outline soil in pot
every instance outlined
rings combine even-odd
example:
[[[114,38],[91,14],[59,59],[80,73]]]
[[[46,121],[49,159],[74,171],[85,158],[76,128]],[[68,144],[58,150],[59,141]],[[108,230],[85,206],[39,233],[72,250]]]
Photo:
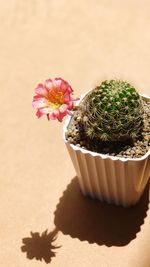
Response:
[[[75,114],[73,115],[69,125],[68,128],[66,135],[66,139],[71,143],[85,149],[99,153],[105,154],[113,156],[128,158],[139,158],[146,154],[150,148],[150,101],[145,101],[143,98],[144,118],[144,127],[140,137],[136,140],[131,142],[132,141],[120,142],[99,142],[96,138],[91,140],[87,137],[82,128],[80,124],[81,113],[80,109],[79,109],[73,113]]]

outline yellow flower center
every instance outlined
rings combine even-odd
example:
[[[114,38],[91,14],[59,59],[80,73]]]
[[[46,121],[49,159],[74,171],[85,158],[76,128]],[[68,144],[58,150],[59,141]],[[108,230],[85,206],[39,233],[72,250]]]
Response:
[[[59,109],[59,107],[63,104],[64,94],[60,89],[59,92],[57,88],[52,89],[49,93],[48,98],[48,105],[53,109]]]

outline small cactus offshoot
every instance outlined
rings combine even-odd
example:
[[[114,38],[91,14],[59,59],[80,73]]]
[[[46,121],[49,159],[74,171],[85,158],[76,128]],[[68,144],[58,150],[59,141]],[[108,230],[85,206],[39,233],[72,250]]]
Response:
[[[134,87],[126,81],[116,80],[107,80],[103,82],[98,86],[87,94],[83,100],[81,106],[81,117],[80,124],[83,128],[87,136],[91,139],[95,138],[101,141],[118,142],[118,141],[135,140],[140,136],[143,129],[143,110],[141,98]]]

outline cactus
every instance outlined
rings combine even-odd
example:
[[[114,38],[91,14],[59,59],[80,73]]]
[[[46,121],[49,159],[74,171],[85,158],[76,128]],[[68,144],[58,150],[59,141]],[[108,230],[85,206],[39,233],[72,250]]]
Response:
[[[95,138],[100,141],[118,142],[127,140],[134,141],[140,136],[143,129],[143,111],[142,102],[140,97],[135,88],[126,81],[116,80],[106,80],[94,89],[88,93],[81,103],[81,116],[80,125],[84,130],[86,134],[91,140]]]

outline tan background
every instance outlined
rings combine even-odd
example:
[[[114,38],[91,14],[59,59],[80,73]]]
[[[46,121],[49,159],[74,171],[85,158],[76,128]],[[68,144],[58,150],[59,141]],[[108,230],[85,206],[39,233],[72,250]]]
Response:
[[[128,80],[138,87],[141,92],[150,94],[150,0],[129,0],[125,1],[117,0],[69,0],[12,0],[4,1],[0,0],[0,80],[1,88],[0,107],[1,111],[0,120],[0,137],[1,151],[0,164],[1,168],[0,187],[0,267],[25,267],[48,266],[45,261],[30,260],[29,257],[46,257],[50,265],[56,267],[76,266],[103,267],[150,267],[150,213],[148,207],[149,187],[138,206],[128,210],[96,202],[82,197],[76,182],[74,170],[62,139],[62,124],[54,122],[49,122],[45,119],[37,120],[31,106],[33,91],[37,84],[48,78],[60,76],[69,81],[74,89],[77,96],[94,86],[100,81],[106,78],[123,78]],[[42,239],[38,238],[27,239],[27,253],[21,251],[22,238],[30,237],[30,231],[37,232],[41,235],[45,230],[52,231],[56,228],[58,232],[57,239],[53,244],[60,246],[57,250],[55,257],[49,258],[47,253],[49,236]],[[41,242],[45,252],[41,252]]]

